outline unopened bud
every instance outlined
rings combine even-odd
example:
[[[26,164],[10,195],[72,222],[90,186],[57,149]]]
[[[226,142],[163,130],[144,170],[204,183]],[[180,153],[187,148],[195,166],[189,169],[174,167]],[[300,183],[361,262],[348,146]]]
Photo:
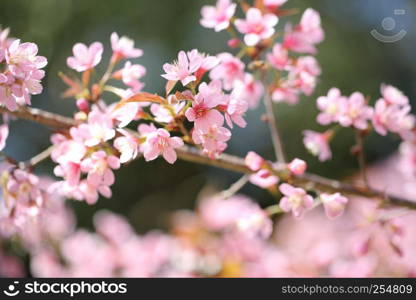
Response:
[[[230,48],[237,48],[239,46],[240,42],[241,41],[237,38],[233,38],[229,40],[228,43],[227,43]]]
[[[88,101],[84,98],[80,98],[82,99],[78,99],[76,103],[77,107],[80,111],[85,112],[87,113],[89,110],[89,105]]]

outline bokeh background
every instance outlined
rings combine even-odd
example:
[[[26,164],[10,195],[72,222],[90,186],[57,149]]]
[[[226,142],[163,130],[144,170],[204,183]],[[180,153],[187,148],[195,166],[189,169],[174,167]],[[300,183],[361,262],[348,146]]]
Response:
[[[48,57],[47,76],[44,80],[44,94],[32,98],[33,106],[68,115],[75,109],[74,100],[64,99],[60,96],[65,87],[56,74],[60,71],[67,71],[65,63],[75,42],[90,43],[94,41],[102,41],[107,49],[103,61],[107,61],[111,54],[109,36],[114,31],[134,39],[137,46],[145,51],[145,55],[135,61],[145,66],[148,72],[144,80],[147,91],[163,93],[164,80],[160,76],[163,63],[173,60],[181,49],[189,50],[195,48],[211,54],[227,51],[226,42],[228,37],[226,33],[217,33],[199,26],[200,8],[205,4],[213,4],[215,0],[55,0],[0,0],[0,25],[11,28],[13,36],[38,43],[41,55]],[[318,59],[322,66],[323,74],[315,94],[311,97],[304,97],[299,105],[291,107],[281,103],[275,106],[289,158],[300,156],[308,161],[311,171],[336,178],[353,175],[356,168],[355,158],[351,156],[350,149],[354,142],[353,137],[347,130],[342,132],[331,145],[336,154],[331,162],[322,164],[304,151],[301,132],[305,129],[323,130],[315,122],[316,113],[315,100],[333,86],[339,87],[345,94],[360,91],[376,100],[379,95],[380,82],[390,83],[400,88],[413,100],[416,94],[416,32],[414,22],[416,18],[416,2],[411,0],[314,0],[289,0],[285,7],[307,8],[312,7],[321,13],[327,40],[319,47]],[[71,203],[76,208],[79,226],[90,227],[92,214],[99,209],[107,209],[126,215],[140,233],[153,228],[167,228],[170,212],[175,210],[193,208],[197,199],[202,193],[226,188],[238,178],[237,174],[179,161],[173,168],[162,160],[149,163],[138,160],[117,172],[117,182],[113,187],[113,199],[102,199],[96,206],[88,206],[84,203]],[[243,156],[250,150],[254,150],[272,159],[272,147],[269,141],[267,126],[259,120],[264,111],[261,107],[248,113],[248,128],[235,130],[227,153]],[[48,147],[50,130],[29,122],[19,121],[13,123],[6,153],[19,160],[25,160]],[[382,138],[371,135],[365,144],[370,162],[383,159],[396,150],[399,141],[392,137]],[[369,34],[374,29],[387,36],[406,29],[407,35],[401,41],[391,44],[381,43]],[[252,186],[248,186],[242,191],[258,200],[263,205],[272,205],[274,200],[266,193]],[[396,27],[388,32],[382,28],[382,21],[387,17],[394,17]],[[51,162],[41,166],[40,172],[51,172],[53,166]],[[405,9],[405,15],[395,16],[394,9]],[[299,20],[299,15],[292,18],[294,23]]]

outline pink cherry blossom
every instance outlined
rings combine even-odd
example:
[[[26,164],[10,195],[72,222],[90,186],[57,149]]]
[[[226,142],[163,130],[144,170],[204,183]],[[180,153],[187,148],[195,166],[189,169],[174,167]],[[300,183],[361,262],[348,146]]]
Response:
[[[288,66],[289,62],[289,57],[287,49],[283,48],[284,47],[280,44],[278,43],[273,46],[272,53],[267,54],[267,58],[271,65],[275,68],[279,70],[286,70]]]
[[[286,212],[292,211],[294,217],[299,219],[303,217],[304,213],[308,210],[312,209],[314,200],[311,196],[307,194],[305,190],[291,186],[291,185],[284,183],[279,188],[281,192],[285,197],[282,198],[279,205],[282,210]]]
[[[379,100],[376,104],[374,116],[373,123],[375,127],[376,131],[382,135],[386,135],[386,130],[396,133],[400,134],[404,139],[410,138],[414,135],[411,133],[415,126],[415,117],[410,114],[411,109],[410,105],[400,106],[387,106],[383,100]]]
[[[151,134],[157,131],[157,129],[153,123],[149,123],[151,124],[140,124],[138,127],[138,131],[141,137],[141,138],[145,138]]]
[[[17,39],[7,48],[6,53],[6,60],[8,67],[14,76],[24,78],[28,75],[33,71],[45,67],[47,64],[47,59],[41,56],[37,56],[38,48],[36,44],[32,43],[20,43],[20,40]]]
[[[224,102],[225,98],[221,89],[221,83],[218,81],[212,81],[209,85],[202,83],[199,87],[199,92],[196,96],[192,104],[192,107],[186,110],[185,114],[187,118],[190,122],[195,122],[195,127],[199,130],[206,131],[211,125],[215,125],[222,126],[224,119],[223,115],[219,111],[214,108]]]
[[[296,61],[293,67],[293,72],[297,74],[304,72],[305,72],[315,77],[321,75],[321,68],[316,58],[312,56],[300,56]]]
[[[298,58],[293,66],[289,66],[289,82],[293,87],[302,91],[305,95],[310,96],[314,91],[316,86],[317,80],[317,76],[321,75],[321,69],[318,62],[314,57],[310,56],[303,56]]]
[[[115,131],[112,118],[105,112],[100,111],[96,106],[94,106],[88,116],[88,124],[82,124],[79,126],[79,130],[83,131],[86,137],[85,144],[86,146],[90,147],[98,145],[99,143],[107,141],[111,139],[115,136]]]
[[[112,194],[112,192],[109,185],[104,184],[106,183],[101,183],[98,185],[94,185],[89,183],[88,180],[82,180],[79,185],[79,191],[76,193],[82,193],[80,194],[82,198],[80,199],[74,198],[78,200],[85,199],[86,203],[93,205],[98,201],[99,197],[99,195],[101,195],[107,198],[111,198]],[[75,197],[77,197],[76,195],[75,193]]]
[[[12,85],[10,89],[11,94],[14,98],[15,103],[19,105],[26,105],[24,104],[31,105],[31,100],[30,95],[36,95],[41,93],[43,89],[40,82],[42,78],[43,78],[45,74],[43,70],[34,70],[22,81],[16,80]]]
[[[346,106],[342,113],[339,117],[339,122],[342,126],[347,127],[352,126],[358,129],[363,130],[367,129],[368,125],[368,121],[371,120],[373,113],[373,109],[368,106],[365,98],[363,94],[358,92],[354,92],[349,98],[348,101],[343,105],[347,105]]]
[[[238,99],[240,99],[248,103],[249,108],[253,109],[257,107],[264,93],[264,88],[261,82],[255,79],[253,75],[246,73],[243,80],[238,80],[234,81],[234,87],[232,91],[232,95],[234,95]]]
[[[294,87],[293,86],[291,82],[285,82],[282,83],[279,87],[274,89],[272,93],[272,100],[276,102],[285,102],[292,105],[297,104],[299,100],[299,90]]]
[[[150,103],[134,102],[130,102],[132,103],[127,103],[120,107],[110,107],[112,108],[111,113],[111,118],[116,121],[118,122],[118,127],[121,128],[125,127],[131,123],[132,121],[137,120],[140,118],[139,114],[143,111],[143,107],[150,105],[148,104]]]
[[[87,183],[91,186],[111,186],[115,181],[115,177],[112,169],[118,169],[120,166],[120,162],[118,158],[113,155],[108,155],[105,151],[100,150],[91,154],[88,158],[84,159],[81,164],[81,168],[82,172],[87,173]]]
[[[59,177],[63,177],[68,185],[73,187],[78,185],[80,181],[81,177],[81,166],[80,162],[68,161],[67,162],[63,162],[58,165],[54,168],[54,174]]]
[[[308,150],[308,151],[315,156],[318,156],[320,161],[324,161],[328,160],[332,158],[332,154],[331,150],[329,146],[329,135],[326,133],[320,133],[313,131],[308,130],[304,131],[304,137],[303,141],[305,146]]]
[[[239,126],[239,127],[244,128],[248,125],[244,118],[246,111],[247,113],[248,107],[248,103],[244,100],[232,94],[229,98],[229,100],[227,104],[226,105],[227,109],[225,114],[225,118],[227,125],[231,128],[233,128],[233,123],[234,123]]]
[[[307,166],[306,162],[300,159],[296,158],[288,165],[288,167],[292,174],[299,176],[304,174],[307,168]]]
[[[383,85],[382,88],[383,97],[385,97],[389,100],[382,98],[377,101],[375,105],[372,121],[375,130],[381,135],[386,135],[389,131],[400,135],[404,139],[410,139],[414,138],[414,133],[412,132],[416,123],[416,119],[411,113],[411,108],[408,102],[408,100],[400,91],[393,87]]]
[[[321,21],[319,13],[309,7],[304,13],[301,19],[300,24],[293,29],[289,26],[286,27],[283,46],[288,49],[297,52],[304,53],[308,53],[315,54],[316,50],[315,45],[323,41],[324,39],[324,33],[321,27]]]
[[[287,0],[263,0],[264,5],[270,10],[275,10],[287,2]]]
[[[74,128],[70,129],[71,139],[60,134],[53,135],[51,139],[54,146],[51,156],[52,160],[59,164],[54,169],[54,173],[56,176],[64,178],[65,181],[54,185],[57,189],[59,185],[65,185],[66,190],[70,191],[79,184],[81,177],[81,163],[87,153],[87,149],[83,143],[84,139],[78,135],[80,133]],[[63,190],[60,190],[61,194],[65,194]]]
[[[9,38],[10,29],[8,28],[2,29],[0,25],[0,51],[5,49],[9,47],[10,45],[14,40],[11,38]]]
[[[200,60],[201,64],[195,74],[197,79],[197,80],[201,80],[203,76],[206,72],[211,70],[218,65],[220,61],[217,57],[208,55],[203,53],[200,53],[197,49],[193,49],[187,53],[188,57],[190,61],[196,61]]]
[[[228,129],[217,124],[212,124],[207,127],[195,127],[192,133],[192,137],[193,141],[197,144],[201,144],[203,148],[204,153],[213,159],[223,152],[227,147],[226,142],[230,140],[231,136],[231,132]]]
[[[113,52],[113,55],[119,59],[127,58],[127,59],[131,58],[135,58],[139,57],[143,55],[143,50],[134,48],[134,41],[124,36],[120,38],[116,32],[113,32],[111,36],[111,44]]]
[[[248,152],[245,158],[245,164],[253,171],[257,171],[261,169],[264,165],[266,160],[256,153],[252,151],[251,151],[249,152]]]
[[[398,168],[406,177],[412,179],[416,179],[416,144],[407,140],[400,145],[400,160]]]
[[[7,222],[10,223],[11,228],[7,231],[10,233],[17,230],[40,215],[41,209],[48,200],[47,195],[48,195],[43,187],[39,185],[39,178],[35,175],[24,170],[16,168],[12,166],[8,166],[2,165],[3,170],[1,174],[1,188],[3,192],[3,197],[0,201],[0,224]]]
[[[87,151],[86,147],[84,144],[84,138],[81,134],[75,127],[70,130],[70,137],[67,137],[61,134],[55,134],[51,136],[51,140],[54,147],[51,156],[52,160],[59,163],[74,162],[80,162],[85,155]]]
[[[177,155],[175,149],[183,146],[183,141],[178,137],[170,137],[170,133],[164,129],[157,129],[157,130],[147,135],[146,140],[143,146],[144,157],[146,161],[150,161],[156,159],[161,154],[168,163],[172,164],[177,160]]]
[[[0,103],[6,106],[8,110],[15,111],[20,104],[21,106],[31,104],[31,95],[41,94],[42,90],[42,86],[40,82],[46,73],[40,69],[46,66],[47,62],[46,58],[41,56],[37,56],[38,48],[36,44],[32,43],[20,43],[20,40],[15,40],[9,43],[6,36],[1,38],[6,38],[7,42],[3,42],[3,47],[6,47],[0,50],[0,60],[5,59],[5,68],[1,74],[0,72]]]
[[[103,50],[103,45],[99,42],[93,42],[88,48],[85,44],[79,43],[75,44],[73,48],[73,52],[74,56],[67,59],[67,65],[78,72],[82,72],[93,68],[99,64],[102,58]]]
[[[317,78],[321,73],[321,69],[316,59],[311,56],[303,56],[289,63],[286,67],[288,73],[287,77],[280,80],[278,86],[273,89],[272,96],[273,101],[280,102],[285,102],[292,105],[298,103],[301,92],[308,96],[309,96],[314,92],[317,82]]]
[[[172,64],[164,64],[163,69],[167,73],[161,76],[167,80],[176,81],[180,81],[185,86],[192,82],[196,81],[197,79],[194,73],[198,71],[201,66],[203,62],[203,58],[200,56],[191,56],[184,51],[180,51],[178,56],[178,60]]]
[[[146,74],[146,70],[143,66],[136,64],[133,65],[129,60],[125,64],[123,69],[121,70],[122,78],[123,83],[125,84],[131,89],[133,93],[137,93],[141,91],[144,86],[144,83],[140,82],[139,79],[140,79]]]
[[[229,0],[218,0],[216,6],[203,6],[201,10],[202,18],[200,21],[201,25],[207,28],[214,28],[216,32],[218,32],[228,28],[230,26],[230,22],[235,13],[237,5]]]
[[[249,180],[252,184],[256,185],[264,189],[267,189],[276,186],[280,180],[278,179],[280,178],[272,174],[269,170],[265,169],[261,169],[254,174],[250,175]]]
[[[340,216],[344,213],[345,207],[348,202],[348,199],[340,194],[341,193],[336,193],[334,194],[322,194],[321,193],[320,198],[324,206],[326,214],[330,219],[334,219]]]
[[[213,80],[220,80],[223,82],[223,86],[225,90],[231,90],[234,86],[235,80],[244,80],[245,75],[244,71],[245,67],[244,63],[238,58],[229,53],[222,53],[217,56],[221,63],[213,69],[210,73],[210,78]]]
[[[0,151],[1,151],[5,148],[6,144],[6,141],[9,134],[9,128],[8,124],[2,124],[4,125],[0,125]]]
[[[389,104],[406,105],[409,103],[409,99],[401,91],[394,87],[390,85],[386,85],[384,83],[381,87],[381,93],[383,97],[384,100]]]
[[[132,135],[127,131],[122,129],[117,130],[123,135],[119,137],[114,140],[114,147],[121,153],[120,158],[120,163],[125,163],[136,158],[138,154],[138,150],[139,146],[138,143],[138,139]]]
[[[340,90],[336,88],[331,88],[326,96],[322,96],[317,99],[317,107],[322,111],[317,117],[317,122],[322,125],[328,125],[334,122],[338,122],[339,118],[343,111],[346,106],[347,98],[342,96]]]
[[[183,109],[186,104],[185,102],[179,102],[175,104],[168,107],[162,105],[156,104],[152,104],[150,108],[151,114],[155,117],[155,121],[161,123],[170,123],[175,120],[174,119],[175,115],[179,113]]]
[[[255,203],[243,196],[237,195],[227,199],[216,197],[205,199],[199,204],[199,212],[204,225],[211,230],[218,231],[232,230],[248,236],[259,236],[263,238],[267,238],[270,236],[272,229],[271,222],[264,211]]]
[[[278,24],[278,17],[273,14],[267,14],[263,15],[259,9],[255,8],[249,8],[246,14],[246,20],[238,19],[235,21],[235,25],[238,31],[245,34],[244,41],[249,46],[254,46],[258,44],[261,40],[269,38],[275,33],[274,27]]]
[[[116,245],[122,245],[122,243],[127,242],[132,238],[134,238],[135,234],[133,228],[127,222],[124,218],[108,211],[100,211],[94,215],[94,226],[99,234],[107,239],[112,243]]]

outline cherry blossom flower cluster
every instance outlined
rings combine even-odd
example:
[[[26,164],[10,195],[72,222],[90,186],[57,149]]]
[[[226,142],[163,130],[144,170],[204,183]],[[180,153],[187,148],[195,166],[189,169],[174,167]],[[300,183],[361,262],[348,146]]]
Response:
[[[349,97],[342,96],[338,88],[332,88],[326,97],[319,97],[317,100],[317,105],[321,112],[317,118],[318,123],[322,125],[328,125],[332,123],[338,123],[344,127],[352,127],[361,130],[366,130],[368,127],[368,122],[372,119],[373,109],[367,105],[367,101],[362,93],[356,92]]]
[[[234,196],[228,199],[216,196],[202,200],[196,213],[181,211],[175,215],[171,234],[154,231],[142,236],[137,235],[124,218],[109,212],[99,212],[94,219],[96,232],[92,233],[82,229],[75,231],[73,216],[68,207],[61,202],[54,202],[45,211],[44,217],[36,223],[23,227],[19,234],[24,246],[32,257],[31,262],[31,271],[35,276],[46,277],[204,277],[255,276],[282,276],[289,272],[287,259],[282,251],[270,240],[273,226],[266,212],[245,196]],[[58,248],[50,247],[49,243],[58,244]],[[12,274],[12,267],[6,269]],[[273,262],[273,268],[268,265]],[[79,248],[80,243],[83,247]]]
[[[247,273],[254,260],[259,260],[261,256],[256,250],[274,250],[268,241],[272,232],[272,222],[264,211],[248,198],[241,196],[234,196],[229,199],[214,197],[202,201],[198,213],[180,212],[174,217],[175,221],[171,234],[154,231],[140,237],[123,217],[103,211],[94,216],[95,234],[82,229],[75,230],[73,216],[69,208],[61,202],[55,202],[46,209],[44,217],[38,222],[22,228],[19,234],[24,246],[32,257],[31,262],[31,272],[37,276],[45,277],[186,277],[229,276],[231,271],[229,264],[238,259],[247,264]],[[202,234],[211,242],[194,244],[191,239],[192,234]],[[249,245],[254,243],[257,249],[250,249]],[[50,247],[51,243],[60,247]],[[243,250],[239,245],[245,245]]]
[[[277,72],[273,90],[272,99],[277,102],[286,102],[290,104],[294,104],[298,103],[301,92],[307,96],[311,96],[315,89],[318,77],[321,73],[321,69],[316,59],[310,55],[295,57],[290,57],[290,52],[305,54],[315,54],[316,50],[315,45],[323,41],[324,37],[324,33],[321,27],[321,22],[319,14],[312,9],[307,9],[303,15],[299,24],[293,29],[287,25],[282,43],[277,43],[272,47],[272,52],[267,55],[268,61]]]
[[[381,90],[382,98],[376,101],[374,110],[373,125],[377,133],[384,136],[389,132],[398,134],[405,140],[415,140],[415,130],[416,120],[415,116],[411,114],[411,107],[409,103],[409,99],[399,90],[392,86],[386,85],[382,85]]]
[[[90,113],[89,112],[87,122],[71,129],[68,137],[60,133],[54,134],[51,138],[54,148],[51,155],[52,160],[59,164],[54,169],[55,175],[63,178],[64,180],[54,184],[51,189],[61,193],[68,197],[79,200],[84,200],[91,205],[96,202],[100,194],[106,197],[111,197],[111,191],[110,186],[115,182],[115,176],[112,170],[120,168],[120,162],[118,157],[113,154],[113,149],[104,143],[115,137],[116,132],[113,128],[113,121],[107,114],[102,112],[94,105]]]
[[[50,200],[53,196],[48,192],[49,182],[41,179],[37,176],[27,170],[21,169],[9,163],[2,163],[0,167],[1,172],[0,179],[2,194],[0,202],[0,231],[5,235],[11,235],[25,226],[37,220]]]
[[[246,127],[244,116],[248,109],[256,107],[263,93],[262,85],[250,74],[245,72],[245,64],[238,58],[229,53],[221,53],[217,57],[204,55],[195,50],[187,52],[181,51],[178,56],[178,60],[172,64],[165,64],[163,68],[167,74],[161,75],[169,81],[168,85],[173,85],[180,81],[185,90],[169,96],[169,100],[176,105],[171,109],[177,116],[177,111],[182,109],[188,122],[193,123],[188,137],[195,145],[200,145],[209,157],[215,158],[225,150],[233,133],[223,125],[227,124],[231,130],[235,124],[240,127]],[[164,110],[156,105],[152,105],[152,112],[162,114]],[[200,81],[209,70],[209,82]],[[155,116],[160,120],[160,116]],[[187,132],[183,130],[186,136]]]
[[[217,196],[201,199],[196,212],[182,211],[175,213],[170,233],[152,231],[144,235],[137,235],[124,217],[105,211],[100,212],[94,216],[95,233],[75,228],[72,211],[61,201],[54,201],[45,210],[44,216],[39,222],[23,226],[18,234],[23,245],[31,257],[31,273],[40,277],[293,277],[319,277],[323,276],[340,277],[371,277],[383,275],[415,276],[414,259],[414,214],[395,216],[394,211],[378,209],[373,201],[356,198],[346,214],[335,221],[326,220],[318,209],[306,214],[301,223],[289,217],[284,217],[274,227],[266,212],[248,198],[237,195],[227,199]],[[0,269],[4,276],[22,275],[26,272],[19,260],[3,251],[0,257]],[[286,188],[288,194],[303,193]],[[379,174],[378,169],[370,174]]]
[[[316,54],[316,45],[323,41],[324,33],[321,27],[321,20],[319,14],[312,9],[307,9],[304,13],[299,24],[294,26],[287,24],[284,30],[282,41],[274,44],[272,52],[267,54],[267,60],[275,71],[275,80],[271,87],[273,90],[272,97],[274,101],[294,104],[298,102],[301,93],[311,96],[317,83],[317,78],[321,73],[320,67],[314,56],[291,57],[291,53]],[[236,37],[230,40],[229,45],[233,47],[242,46],[245,51],[254,57],[259,57],[262,48],[268,48],[274,39],[275,28],[279,21],[279,9],[287,1],[258,1],[258,7],[250,7],[245,12],[245,19],[235,19],[236,4],[228,0],[218,0],[216,6],[204,6],[201,12],[203,17],[200,22],[202,26],[215,29],[217,31],[227,30],[233,32],[234,28],[240,33],[244,35],[243,41]],[[228,74],[234,74],[230,69]]]
[[[32,43],[23,43],[18,39],[12,39],[8,37],[9,32],[8,28],[2,31],[0,27],[0,104],[6,106],[8,110],[15,111],[19,106],[31,104],[31,95],[36,95],[42,93],[41,79],[45,76],[45,72],[41,69],[47,65],[47,59],[42,56],[38,56],[38,48],[36,44]]]
[[[353,128],[362,132],[373,130],[384,137],[388,133],[398,134],[403,140],[414,143],[416,138],[415,131],[416,120],[415,116],[411,114],[411,107],[409,103],[409,99],[398,89],[390,85],[383,85],[381,87],[382,97],[375,102],[374,108],[370,106],[369,101],[362,93],[358,92],[353,93],[350,97],[343,96],[340,90],[336,88],[330,89],[327,95],[317,98],[317,106],[320,111],[316,121],[321,125],[337,124],[343,127]],[[331,160],[332,154],[329,144],[334,134],[334,130],[329,130],[323,133],[308,131],[304,131],[304,143],[306,147],[313,155],[318,156],[321,161]]]
[[[348,202],[348,199],[339,193],[332,194],[322,193],[316,201],[303,189],[295,187],[287,183],[282,183],[279,187],[280,192],[283,196],[279,203],[280,209],[284,212],[288,213],[291,212],[295,218],[301,219],[305,213],[321,203],[324,207],[328,218],[334,219],[342,215]],[[246,164],[251,170],[256,172],[255,174],[251,175],[249,180],[253,184],[266,189],[274,189],[281,179],[275,174],[275,169],[272,163],[266,160],[254,152],[249,152],[245,159]],[[306,162],[298,158],[296,158],[286,166],[286,171],[292,176],[302,176],[305,172],[307,168]]]

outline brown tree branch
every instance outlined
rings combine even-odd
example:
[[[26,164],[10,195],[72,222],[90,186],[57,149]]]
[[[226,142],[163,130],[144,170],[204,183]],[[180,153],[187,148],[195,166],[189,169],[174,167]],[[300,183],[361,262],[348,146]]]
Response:
[[[305,175],[293,178],[292,181],[295,185],[303,188],[307,190],[316,190],[329,193],[340,192],[346,195],[368,198],[376,198],[382,201],[382,204],[396,206],[405,207],[411,209],[416,209],[416,200],[405,199],[391,195],[362,186],[342,182],[326,178],[313,174],[305,174]],[[239,173],[248,174],[253,173],[245,164],[242,158],[226,154],[222,154],[218,159],[213,160],[203,154],[200,150],[189,146],[185,146],[177,150],[178,157],[183,160],[187,161],[215,167]],[[36,122],[47,126],[64,129],[76,125],[75,120],[56,114],[33,108],[22,108],[14,112],[9,111],[4,108],[0,108],[0,113],[7,113],[16,117]],[[273,170],[277,176],[284,178],[287,173],[284,164],[281,164]]]
[[[17,111],[12,112],[5,108],[0,106],[0,113],[6,113],[16,117],[32,121],[49,127],[56,128],[67,128],[75,125],[76,123],[74,119],[57,114],[34,108],[21,107]]]

